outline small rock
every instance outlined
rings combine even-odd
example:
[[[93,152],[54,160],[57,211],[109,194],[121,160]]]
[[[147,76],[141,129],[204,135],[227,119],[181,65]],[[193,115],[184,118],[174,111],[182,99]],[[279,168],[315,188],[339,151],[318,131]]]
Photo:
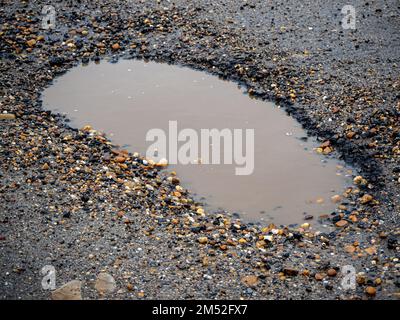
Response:
[[[200,244],[204,244],[208,243],[208,238],[206,237],[200,237],[197,239]]]
[[[115,50],[119,50],[120,49],[120,45],[117,43],[116,43],[112,45],[112,49]]]
[[[264,240],[271,242],[273,241],[273,235],[266,235],[265,237],[264,235]]]
[[[388,249],[395,249],[398,243],[398,241],[396,237],[392,235],[389,235],[387,241],[387,245]]]
[[[330,146],[331,144],[329,140],[326,141],[319,146],[324,149],[325,148]]]
[[[375,296],[376,294],[376,289],[374,287],[368,286],[365,290],[366,294],[369,296]]]
[[[321,273],[316,273],[315,275],[315,279],[318,281],[322,281],[325,277],[325,275]]]
[[[196,213],[200,215],[204,215],[205,212],[203,208],[198,208],[196,212]]]
[[[365,249],[365,250],[369,255],[373,255],[376,254],[377,250],[376,252],[376,247],[374,246],[370,247]]]
[[[339,221],[334,224],[338,227],[344,227],[348,225],[348,222],[345,220],[341,220]]]
[[[337,203],[341,201],[341,196],[339,195],[335,195],[331,197],[331,200],[333,203]]]
[[[348,139],[352,139],[356,134],[355,132],[351,131],[349,131],[346,135],[346,136]]]
[[[366,179],[365,179],[361,176],[356,176],[353,180],[354,184],[359,185],[366,185],[367,183]]]
[[[356,249],[355,246],[351,245],[347,245],[346,247],[345,245],[345,251],[348,253],[354,253]]]
[[[0,120],[14,120],[16,118],[14,114],[2,113],[0,113]]]
[[[259,281],[258,277],[254,275],[247,275],[249,276],[245,276],[241,279],[242,283],[246,285],[246,286],[253,287],[257,285]]]
[[[337,275],[337,271],[335,269],[331,268],[327,271],[328,276],[333,277],[335,277]]]
[[[299,271],[293,268],[289,268],[287,267],[283,269],[283,273],[287,276],[297,276],[299,272]]]
[[[93,130],[92,126],[88,125],[86,125],[80,129],[85,132],[89,132]]]
[[[372,201],[373,199],[373,197],[371,195],[367,194],[366,194],[360,198],[360,203],[362,204],[366,204]]]
[[[176,184],[176,185],[180,183],[180,179],[175,177],[169,177],[168,176],[167,181],[173,183],[171,184]]]
[[[114,279],[110,274],[103,272],[101,272],[96,279],[95,288],[99,293],[100,294],[110,293],[114,292],[116,288],[116,284]]]
[[[61,57],[50,57],[49,62],[50,65],[53,66],[58,66],[62,65],[65,61],[65,59]]]
[[[306,276],[307,278],[310,274],[310,271],[306,269],[304,271],[303,269],[302,275]]]
[[[356,280],[357,284],[361,285],[365,284],[366,280],[366,277],[364,275],[360,274],[358,276],[357,274]]]
[[[334,106],[331,110],[333,114],[334,112],[334,114],[339,112],[341,110],[339,108],[335,106],[335,108]]]
[[[30,39],[32,40],[29,40],[26,42],[29,47],[31,47],[35,46],[36,42],[36,40],[34,39]]]
[[[114,158],[114,161],[118,163],[124,163],[126,161],[126,157],[120,156],[118,156]]]
[[[382,240],[383,239],[387,238],[387,234],[383,231],[379,233],[379,236]]]
[[[168,166],[168,160],[164,158],[160,159],[160,161],[156,163],[156,166],[160,167],[164,167]]]
[[[74,280],[65,284],[51,293],[52,300],[82,300],[81,291],[81,281],[75,280]]]

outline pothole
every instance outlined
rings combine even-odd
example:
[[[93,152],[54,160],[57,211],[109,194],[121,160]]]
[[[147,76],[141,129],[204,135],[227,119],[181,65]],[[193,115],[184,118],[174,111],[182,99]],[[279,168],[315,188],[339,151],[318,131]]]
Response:
[[[177,163],[170,164],[166,170],[177,172],[185,188],[206,204],[206,211],[226,210],[240,215],[244,220],[271,222],[278,224],[290,224],[303,222],[305,218],[317,217],[333,212],[337,206],[331,198],[342,191],[349,182],[349,172],[340,161],[316,154],[317,143],[308,137],[299,124],[276,105],[250,98],[234,83],[225,81],[206,73],[186,68],[151,62],[124,60],[115,64],[103,63],[76,67],[55,81],[43,94],[43,104],[46,109],[67,114],[73,125],[79,128],[89,124],[94,128],[107,134],[113,142],[144,156],[154,142],[146,141],[146,135],[150,132],[164,132],[166,140],[166,158],[172,163],[170,151],[176,141],[177,153],[186,151],[186,159],[190,158],[190,164]],[[212,164],[212,150],[217,140],[210,140],[212,144],[204,148],[209,150],[209,165],[203,157],[201,131],[205,129],[215,129],[220,133],[225,129],[219,149],[220,164]],[[246,138],[246,129],[254,132],[254,150],[245,148],[251,144]],[[186,148],[190,139],[192,145],[197,138],[198,153]],[[177,141],[182,132],[189,133],[184,141]],[[231,154],[225,157],[225,146],[230,146]],[[242,142],[238,141],[240,135],[235,136],[235,130],[242,133]],[[237,175],[238,168],[249,174]],[[228,165],[224,159],[232,157],[232,163]]]

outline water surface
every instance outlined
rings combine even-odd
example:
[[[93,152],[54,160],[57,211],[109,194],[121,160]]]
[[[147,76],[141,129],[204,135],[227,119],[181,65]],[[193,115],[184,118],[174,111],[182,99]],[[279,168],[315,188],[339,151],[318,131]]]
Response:
[[[262,221],[287,224],[302,222],[306,213],[315,217],[332,212],[336,205],[329,199],[334,195],[342,192],[348,180],[344,176],[339,162],[317,155],[313,150],[317,145],[309,139],[305,142],[306,133],[297,122],[274,104],[250,98],[241,91],[236,84],[222,80],[206,73],[176,66],[151,62],[126,60],[113,64],[105,62],[76,67],[61,77],[42,94],[45,108],[67,114],[73,125],[79,128],[89,124],[95,129],[106,133],[112,141],[122,146],[126,145],[128,150],[144,155],[151,142],[146,142],[146,134],[150,129],[159,128],[168,133],[168,121],[177,121],[178,129],[191,128],[200,133],[200,129],[255,129],[255,153],[253,174],[245,176],[235,175],[236,164],[226,165],[183,164],[170,165],[167,170],[175,170],[182,181],[182,185],[190,190],[207,204],[206,211],[226,210],[239,213],[246,221]]]

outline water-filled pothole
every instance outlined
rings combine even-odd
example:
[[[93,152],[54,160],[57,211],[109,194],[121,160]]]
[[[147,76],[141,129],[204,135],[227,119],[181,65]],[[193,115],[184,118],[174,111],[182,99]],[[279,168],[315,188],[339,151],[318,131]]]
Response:
[[[318,145],[310,139],[306,139],[306,133],[297,122],[274,104],[248,98],[234,83],[225,81],[203,72],[160,63],[125,60],[115,64],[105,63],[77,67],[61,77],[43,93],[44,108],[68,114],[73,126],[80,127],[89,124],[95,129],[106,133],[114,143],[127,146],[128,151],[144,154],[152,142],[145,141],[148,131],[156,128],[163,129],[169,139],[170,130],[169,121],[176,121],[178,131],[187,128],[193,129],[201,138],[200,129],[230,129],[234,138],[233,129],[254,129],[254,171],[249,175],[235,175],[236,163],[228,164],[172,164],[167,169],[177,171],[183,185],[208,204],[208,211],[222,209],[238,213],[247,221],[262,221],[286,224],[303,222],[305,215],[317,216],[331,213],[336,205],[331,200],[332,196],[342,191],[348,182],[343,164],[338,161],[324,158],[312,150]],[[242,153],[246,153],[244,140]],[[246,165],[251,166],[250,159]],[[180,142],[178,147],[186,143]]]

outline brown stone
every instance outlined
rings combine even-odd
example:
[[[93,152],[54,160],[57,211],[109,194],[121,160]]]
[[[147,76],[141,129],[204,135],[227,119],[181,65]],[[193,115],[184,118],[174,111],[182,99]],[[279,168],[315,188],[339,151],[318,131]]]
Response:
[[[349,218],[353,223],[357,222],[358,220],[357,216],[353,215],[350,215]]]
[[[357,284],[361,285],[365,284],[366,280],[366,277],[362,275],[358,275],[356,278],[356,280]]]
[[[322,281],[325,277],[325,274],[320,273],[316,273],[315,275],[315,279],[318,281]]]
[[[253,275],[247,275],[249,276],[245,276],[241,279],[242,283],[249,287],[253,287],[257,285],[259,281],[257,276]]]
[[[0,120],[14,120],[16,118],[14,114],[2,113],[0,113]]]
[[[308,270],[303,270],[302,275],[303,273],[303,275],[308,277],[310,275],[310,271]]]
[[[346,136],[348,139],[352,139],[356,134],[355,132],[351,131],[347,133]]]
[[[287,276],[297,276],[299,272],[299,271],[293,268],[291,268],[287,267],[283,269],[283,273]]]
[[[374,287],[368,286],[365,290],[366,294],[369,296],[375,296],[376,294],[376,289]]]
[[[29,47],[31,47],[35,46],[36,42],[36,40],[32,39],[30,40],[29,40],[26,42]]]
[[[103,272],[101,272],[98,276],[96,280],[95,287],[96,290],[101,294],[111,293],[115,291],[116,287],[116,284],[114,279],[110,274]]]
[[[376,247],[374,246],[370,247],[365,249],[365,250],[369,255],[373,255],[376,254],[377,250],[376,252]]]
[[[383,239],[387,238],[387,234],[383,231],[379,233],[379,236],[382,240]]]
[[[126,157],[120,156],[118,156],[114,158],[114,161],[118,163],[124,163],[126,161]]]
[[[86,125],[82,127],[81,130],[85,132],[89,132],[93,130],[92,126],[88,125]]]
[[[326,154],[328,154],[332,152],[334,150],[330,147],[327,147],[323,149],[323,153]]]
[[[257,241],[256,243],[256,247],[259,248],[264,248],[266,244],[266,241],[262,240],[261,241]]]
[[[73,280],[65,284],[51,293],[52,300],[82,300],[81,291],[81,282],[77,280]]]
[[[327,271],[328,276],[333,277],[335,277],[337,275],[337,271],[335,269],[331,268]]]
[[[341,220],[339,221],[334,224],[338,227],[344,227],[348,225],[348,222],[345,220]]]
[[[366,179],[365,179],[361,176],[356,176],[353,180],[353,182],[357,185],[365,185],[367,183]]]
[[[348,253],[354,253],[356,249],[355,246],[351,245],[347,245],[346,247],[345,245],[345,251]]]
[[[362,204],[366,204],[372,201],[373,199],[373,197],[371,195],[367,194],[366,194],[360,198],[360,203]]]
[[[324,143],[322,143],[320,147],[323,148],[329,147],[331,144],[329,140],[325,141]]]
[[[208,242],[208,238],[206,237],[199,237],[198,240],[199,243],[202,244],[206,244]]]

